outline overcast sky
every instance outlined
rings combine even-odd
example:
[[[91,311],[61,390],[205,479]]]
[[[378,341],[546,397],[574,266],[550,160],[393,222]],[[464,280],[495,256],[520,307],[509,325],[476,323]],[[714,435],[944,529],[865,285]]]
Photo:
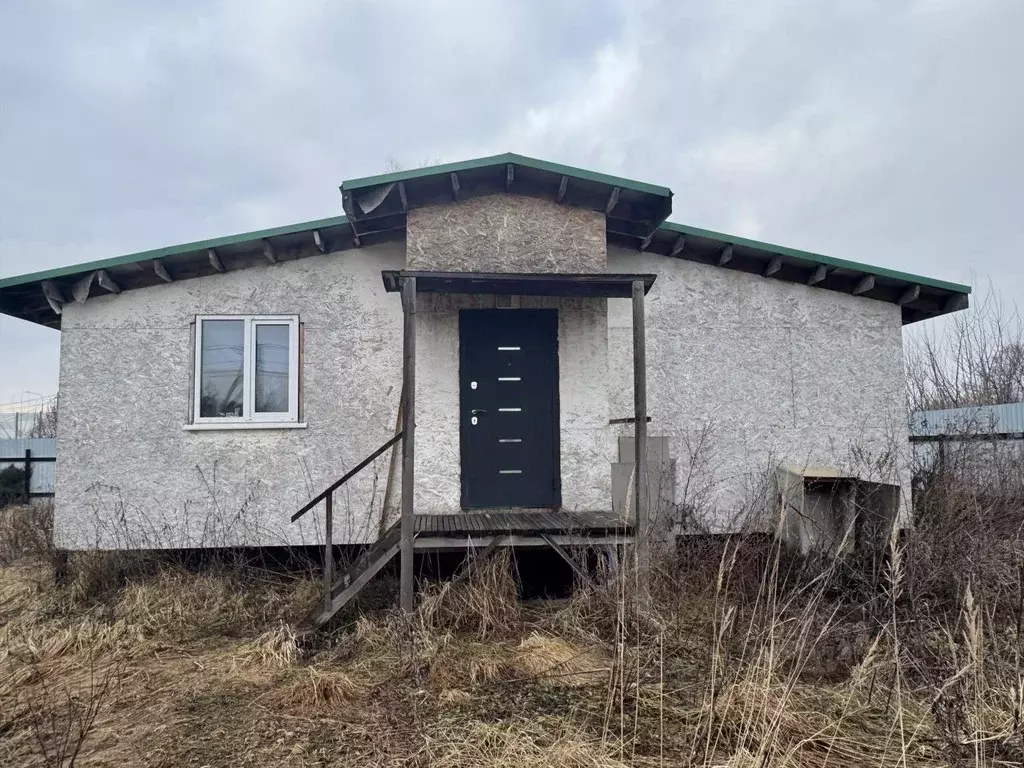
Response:
[[[590,0],[405,2],[261,0],[153,4],[37,1],[0,4],[0,276],[8,276],[182,242],[340,214],[339,181],[383,171],[390,157],[408,165],[512,151],[670,186],[675,192],[673,220],[964,283],[992,277],[1008,302],[1024,300],[1024,95],[1023,0],[688,0],[601,2]],[[0,315],[0,404],[57,391],[59,333]]]

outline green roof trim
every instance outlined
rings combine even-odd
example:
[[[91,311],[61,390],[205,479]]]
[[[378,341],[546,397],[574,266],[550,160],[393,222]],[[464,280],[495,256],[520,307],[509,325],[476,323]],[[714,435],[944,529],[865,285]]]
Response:
[[[671,190],[667,187],[647,183],[528,157],[512,153],[504,153],[491,156],[469,160],[394,172],[342,181],[340,187],[343,191],[347,191],[397,182],[506,164],[511,164],[604,184],[643,193],[670,198],[672,194]]]
[[[775,254],[792,257],[816,264],[849,270],[966,295],[971,293],[972,289],[967,285],[939,280],[871,265],[782,246],[672,222],[664,222],[659,229],[675,233],[722,241],[727,243],[765,251]]]
[[[656,252],[674,253],[680,234],[699,241],[691,254],[681,255],[703,263],[709,261],[708,246],[737,246],[737,257],[731,265],[720,259],[718,264],[756,274],[762,261],[770,266],[760,271],[767,276],[781,271],[779,279],[791,281],[805,279],[810,284],[847,293],[870,293],[869,298],[901,304],[904,324],[944,314],[966,307],[972,287],[667,221],[672,205],[672,191],[664,187],[510,153],[342,181],[343,204],[348,208],[358,190],[384,191],[387,185],[418,179],[401,190],[401,206],[392,194],[370,194],[377,201],[367,218],[374,219],[373,231],[355,233],[356,221],[343,215],[170,246],[22,275],[0,278],[0,312],[49,327],[60,327],[60,316],[43,303],[39,283],[55,280],[63,292],[76,277],[107,268],[125,278],[122,289],[145,288],[175,276],[155,270],[116,269],[167,258],[166,268],[182,280],[225,269],[206,257],[205,251],[220,248],[230,267],[244,268],[256,264],[249,251],[261,241],[281,237],[280,247],[301,246],[290,255],[300,257],[314,253],[312,240],[302,247],[297,236],[320,229],[338,250],[348,246],[335,238],[340,228],[351,228],[353,247],[399,238],[407,223],[406,214],[410,206],[442,203],[459,197],[459,185],[452,180],[452,195],[446,198],[437,180],[463,171],[467,172],[461,185],[465,195],[482,195],[510,189],[510,181],[518,185],[518,193],[546,197],[561,203],[605,212],[608,241],[645,250],[658,232]],[[827,281],[802,278],[804,267],[816,268],[818,274],[835,271],[835,277]],[[879,278],[880,286],[862,289],[865,274]],[[520,179],[517,174],[494,173],[508,165],[524,169]],[[565,177],[581,182],[565,197]],[[620,190],[626,194],[616,216]],[[895,290],[917,285],[921,290]],[[358,238],[373,236],[366,244]],[[326,249],[324,240],[314,245]]]
[[[251,241],[323,228],[346,225],[348,221],[346,216],[332,217],[233,235],[176,245],[145,251],[23,275],[0,279],[0,289],[43,280],[50,280],[96,270],[110,268],[185,253],[239,244]]]

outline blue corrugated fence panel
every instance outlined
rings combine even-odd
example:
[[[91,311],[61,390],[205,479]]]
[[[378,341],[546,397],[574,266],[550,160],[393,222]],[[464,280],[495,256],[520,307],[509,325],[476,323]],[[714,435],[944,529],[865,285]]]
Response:
[[[1024,433],[1024,403],[1006,404],[913,412],[910,419],[910,435],[915,436],[927,436],[969,434]]]
[[[33,457],[56,457],[56,438],[26,438],[24,439],[0,439],[0,458],[23,457],[26,450],[31,450]],[[55,488],[55,462],[33,463],[30,481],[30,490],[34,493],[52,493]],[[22,467],[24,462],[17,463],[0,463],[0,469],[12,465]]]

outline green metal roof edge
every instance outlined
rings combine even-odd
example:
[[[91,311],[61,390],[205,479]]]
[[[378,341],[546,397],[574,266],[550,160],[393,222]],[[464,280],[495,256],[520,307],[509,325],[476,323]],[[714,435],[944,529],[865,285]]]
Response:
[[[60,278],[79,273],[156,259],[183,253],[238,244],[244,242],[321,228],[348,224],[348,218],[342,215],[216,238],[197,241],[27,274],[0,279],[0,289],[43,280]],[[970,294],[972,290],[970,286],[935,279],[759,241],[673,222],[665,222],[658,226],[661,230],[722,241],[801,259],[812,263],[857,271],[962,294]],[[507,153],[497,156],[413,171],[366,178],[385,180],[372,183],[391,183],[392,177],[413,178],[405,174],[425,175],[421,172],[447,172],[456,167],[480,167],[498,162],[535,163],[534,167],[560,172],[578,170]],[[629,181],[583,171],[589,177],[609,183]]]
[[[0,289],[43,280],[54,279],[85,272],[156,259],[183,253],[238,244],[244,242],[320,228],[347,224],[348,220],[346,216],[332,217],[233,235],[176,245],[140,252],[33,273],[5,278],[0,278]]]
[[[973,291],[970,286],[935,279],[848,260],[800,250],[672,222],[665,222],[660,225],[659,229],[681,234],[718,240],[733,244],[759,249],[780,255],[789,256],[818,264],[851,270],[963,294],[969,294]]]
[[[604,184],[643,193],[666,197],[672,197],[672,191],[667,187],[647,183],[519,155],[514,153],[501,154],[469,160],[346,180],[339,186],[342,191],[358,189],[401,181],[510,163],[526,167]]]

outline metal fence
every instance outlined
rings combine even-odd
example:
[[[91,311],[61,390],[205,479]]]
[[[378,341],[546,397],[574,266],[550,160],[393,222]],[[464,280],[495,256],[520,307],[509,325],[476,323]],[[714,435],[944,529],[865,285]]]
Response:
[[[9,466],[25,467],[29,469],[24,495],[26,499],[53,498],[55,486],[56,439],[52,438],[30,438],[28,439],[0,439],[0,470]]]
[[[998,405],[968,407],[942,410],[919,411],[910,415],[910,440],[916,442],[926,442],[938,439],[993,439],[1024,439],[1024,402]]]

